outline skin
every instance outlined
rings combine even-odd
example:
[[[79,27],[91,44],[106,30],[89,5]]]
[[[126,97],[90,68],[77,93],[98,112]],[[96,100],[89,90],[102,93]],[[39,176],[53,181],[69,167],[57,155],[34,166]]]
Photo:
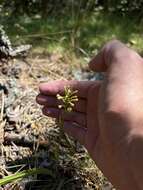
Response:
[[[143,158],[143,60],[136,52],[130,49],[120,42],[115,40],[106,44],[99,53],[98,55],[93,58],[89,64],[89,67],[93,70],[99,72],[105,72],[106,74],[104,81],[100,82],[96,81],[56,81],[40,84],[40,92],[36,99],[39,104],[43,106],[42,110],[44,115],[57,118],[58,118],[61,114],[65,121],[64,128],[65,132],[76,139],[85,146],[92,158],[105,175],[118,190],[143,190],[143,166],[142,162]],[[62,94],[64,93],[64,86],[69,85],[74,90],[78,90],[78,96],[79,100],[76,104],[72,113],[65,114],[64,112],[58,109],[59,100],[56,97],[57,93]]]

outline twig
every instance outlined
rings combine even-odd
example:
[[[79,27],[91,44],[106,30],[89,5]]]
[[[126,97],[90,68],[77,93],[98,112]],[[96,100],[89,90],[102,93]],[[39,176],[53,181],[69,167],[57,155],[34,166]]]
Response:
[[[44,148],[48,148],[50,144],[49,145],[49,141],[45,140],[34,140],[36,141],[29,139],[28,140],[25,136],[17,134],[11,134],[7,132],[6,134],[5,132],[4,140],[4,144],[11,144],[11,142],[13,142],[18,145],[30,147],[34,147],[33,146],[35,143],[38,144],[39,147]]]
[[[62,179],[58,185],[59,186],[55,189],[57,190],[61,190],[63,187],[65,180],[66,179]]]
[[[83,56],[84,55],[88,58],[90,58],[89,54],[83,49],[79,47],[77,48],[82,54],[83,52]]]
[[[4,141],[4,128],[6,121],[5,119],[4,121],[0,121],[0,151],[2,151],[2,147],[1,146]]]
[[[2,89],[1,95],[2,99],[1,101],[1,105],[0,120],[0,153],[3,154],[3,146],[2,145],[4,141],[4,128],[6,121],[3,120],[4,108],[5,101],[4,96],[4,92]]]
[[[2,97],[1,104],[1,108],[0,121],[4,121],[3,120],[4,106],[5,102],[4,91],[2,89],[1,96]]]
[[[39,34],[25,35],[21,36],[24,37],[30,37],[28,38],[35,37],[39,37],[52,35],[63,34],[68,33],[72,33],[72,30],[66,30],[68,31],[63,31],[50,33],[46,34]]]

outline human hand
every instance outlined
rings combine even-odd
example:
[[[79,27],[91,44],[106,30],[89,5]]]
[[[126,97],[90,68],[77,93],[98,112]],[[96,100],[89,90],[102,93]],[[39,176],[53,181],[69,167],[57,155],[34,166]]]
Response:
[[[142,188],[142,170],[137,169],[142,167],[143,154],[139,154],[142,147],[139,139],[142,139],[143,130],[142,127],[143,107],[142,103],[143,95],[143,67],[142,58],[135,52],[131,50],[118,41],[112,41],[105,45],[99,54],[94,58],[92,60],[89,65],[91,69],[100,72],[106,72],[105,80],[102,82],[80,81],[82,82],[74,81],[56,81],[43,84],[40,85],[40,93],[37,98],[37,102],[43,106],[43,114],[48,116],[58,118],[61,114],[65,121],[64,128],[67,133],[75,138],[85,146],[93,159],[104,174],[118,189],[125,190],[137,190]],[[77,94],[79,101],[75,103],[74,111],[70,113],[65,113],[58,109],[59,100],[56,97],[57,94],[64,94],[64,86],[69,86],[74,90],[78,90]]]

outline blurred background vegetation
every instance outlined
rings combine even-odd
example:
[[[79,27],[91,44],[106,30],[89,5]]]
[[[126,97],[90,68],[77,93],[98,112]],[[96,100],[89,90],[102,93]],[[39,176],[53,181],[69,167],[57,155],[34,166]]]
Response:
[[[0,22],[4,27],[14,44],[27,43],[31,43],[36,51],[44,50],[49,52],[52,51],[63,51],[61,52],[69,51],[73,52],[80,56],[82,55],[89,56],[96,52],[105,42],[111,39],[116,38],[131,46],[141,53],[143,50],[142,26],[143,20],[143,0],[136,0],[132,1],[128,0],[80,0],[24,0],[1,0],[0,7]]]

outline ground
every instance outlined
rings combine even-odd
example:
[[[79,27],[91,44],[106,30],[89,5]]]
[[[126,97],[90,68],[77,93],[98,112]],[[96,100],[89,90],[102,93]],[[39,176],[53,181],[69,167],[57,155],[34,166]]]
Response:
[[[74,79],[73,71],[79,69],[79,64],[74,65],[71,59],[67,55],[65,56],[58,53],[46,53],[42,52],[40,53],[31,53],[25,60],[17,59],[1,62],[0,71],[0,105],[1,109],[0,116],[0,148],[1,158],[0,177],[2,178],[13,173],[21,171],[25,169],[34,168],[46,168],[50,171],[50,175],[36,175],[25,178],[20,181],[16,181],[10,184],[0,187],[0,190],[80,190],[110,190],[114,188],[111,185],[105,178],[95,164],[89,157],[85,149],[77,142],[71,139],[73,152],[70,151],[71,149],[59,131],[59,127],[56,121],[42,115],[39,105],[35,102],[35,98],[38,93],[38,85],[40,82],[60,79]]]

